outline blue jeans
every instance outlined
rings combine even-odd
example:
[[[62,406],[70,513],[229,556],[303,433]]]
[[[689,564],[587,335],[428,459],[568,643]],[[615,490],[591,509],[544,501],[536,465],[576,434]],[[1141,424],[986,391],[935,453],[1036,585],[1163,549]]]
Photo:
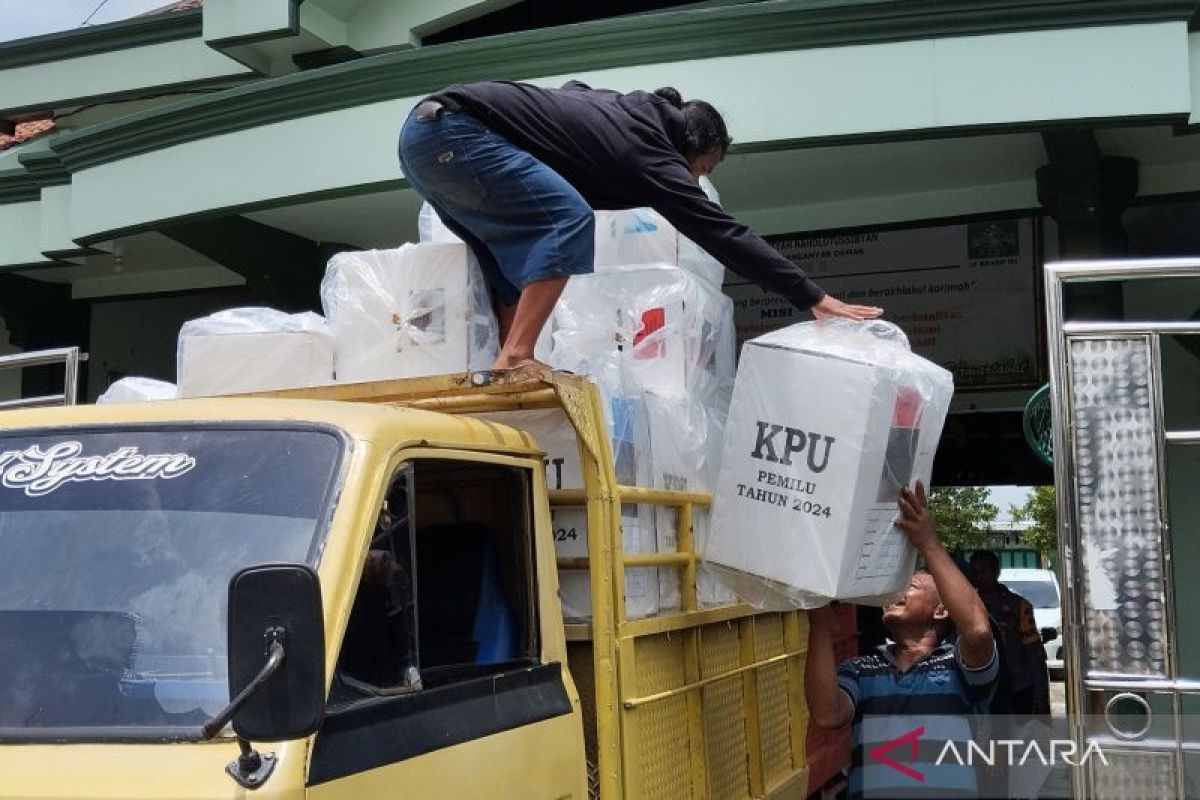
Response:
[[[400,131],[399,158],[407,182],[434,208],[446,226],[468,244],[478,260],[494,298],[507,306],[515,305],[523,288],[535,281],[593,272],[594,261],[594,214],[587,202],[562,176],[467,113],[444,108],[431,119],[419,119],[411,112]]]

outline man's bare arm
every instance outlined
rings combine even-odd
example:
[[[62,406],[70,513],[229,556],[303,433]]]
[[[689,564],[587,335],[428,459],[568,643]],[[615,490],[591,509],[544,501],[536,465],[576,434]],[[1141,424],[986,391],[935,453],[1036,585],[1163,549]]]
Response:
[[[994,641],[985,606],[972,585],[939,541],[928,507],[925,489],[922,483],[918,481],[915,493],[906,487],[901,492],[900,500],[901,518],[897,523],[921,555],[938,589],[942,601],[959,634],[959,648],[964,666],[981,669],[989,664],[995,651]]]
[[[806,698],[811,721],[820,727],[829,729],[838,728],[850,722],[854,713],[853,705],[846,693],[839,688],[837,681],[837,665],[833,638],[834,618],[832,605],[808,612],[809,636],[804,677]]]

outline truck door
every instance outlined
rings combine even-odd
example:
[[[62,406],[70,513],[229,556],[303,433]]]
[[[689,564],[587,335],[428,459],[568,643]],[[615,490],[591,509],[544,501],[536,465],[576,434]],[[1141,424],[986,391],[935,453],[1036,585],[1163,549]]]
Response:
[[[1093,741],[1103,749],[1109,765],[1093,758],[1074,772],[1075,797],[1200,797],[1200,561],[1200,260],[1158,260],[1048,264],[1046,278],[1060,542],[1065,581],[1064,635],[1071,733],[1082,748]]]
[[[582,731],[577,695],[566,671],[561,620],[544,612],[557,611],[552,554],[535,534],[535,524],[548,524],[544,482],[538,461],[433,450],[407,452],[388,485],[375,529],[362,533],[371,540],[337,662],[324,722],[315,737],[308,781],[311,798],[555,798],[578,797],[585,791]]]

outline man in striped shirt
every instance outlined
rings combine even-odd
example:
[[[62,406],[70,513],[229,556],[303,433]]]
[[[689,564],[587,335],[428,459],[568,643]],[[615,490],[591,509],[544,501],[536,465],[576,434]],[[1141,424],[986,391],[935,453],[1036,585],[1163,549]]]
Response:
[[[918,483],[915,492],[906,488],[901,491],[899,526],[922,557],[929,571],[916,573],[902,596],[884,608],[884,621],[892,642],[838,665],[834,657],[832,619],[828,608],[812,611],[804,684],[812,724],[833,729],[854,722],[854,750],[850,780],[850,798],[978,797],[978,782],[973,768],[955,762],[934,764],[947,740],[954,740],[961,751],[972,735],[972,717],[985,713],[999,675],[997,648],[985,606],[968,580],[939,541],[928,508],[923,484]]]

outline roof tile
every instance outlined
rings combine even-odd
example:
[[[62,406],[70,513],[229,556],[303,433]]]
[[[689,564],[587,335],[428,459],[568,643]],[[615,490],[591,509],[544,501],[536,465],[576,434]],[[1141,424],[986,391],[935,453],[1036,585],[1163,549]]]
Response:
[[[0,134],[0,151],[24,142],[51,131],[55,129],[56,125],[55,120],[47,118],[17,123],[15,135],[11,136]]]
[[[166,13],[186,11],[202,8],[203,4],[203,0],[180,0],[151,10],[138,15],[139,16],[148,16]]]

